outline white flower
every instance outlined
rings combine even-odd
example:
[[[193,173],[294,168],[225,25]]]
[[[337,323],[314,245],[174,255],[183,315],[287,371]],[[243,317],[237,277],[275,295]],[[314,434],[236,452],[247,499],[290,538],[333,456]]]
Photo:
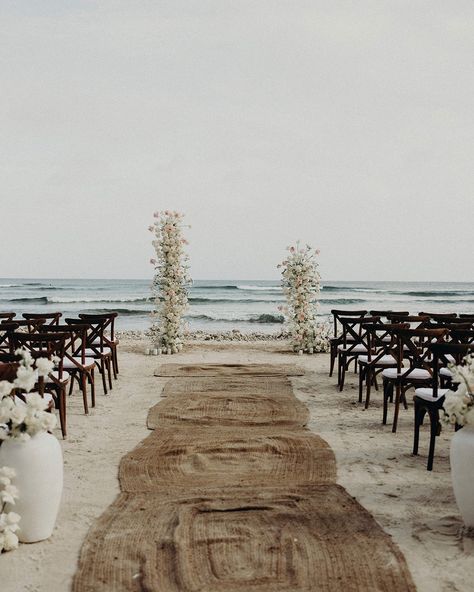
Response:
[[[17,424],[18,425],[24,422],[26,415],[27,411],[25,406],[23,405],[19,405],[14,407],[10,413],[10,420],[13,424]]]
[[[10,530],[6,530],[0,535],[3,539],[3,542],[0,538],[0,547],[3,546],[3,551],[10,551],[16,549],[18,546],[19,540],[16,534]]]
[[[13,384],[18,388],[19,388],[28,392],[33,389],[37,381],[38,373],[30,367],[20,366],[17,372],[17,376]]]
[[[0,381],[0,399],[1,399],[7,396],[11,393],[14,388],[14,386],[11,382],[3,380],[4,381]]]
[[[53,361],[46,358],[40,358],[36,360],[36,368],[38,372],[38,376],[47,377],[53,370],[55,365]]]
[[[32,393],[27,396],[26,400],[28,408],[34,410],[43,411],[48,408],[48,403],[46,399],[42,397],[39,393]]]

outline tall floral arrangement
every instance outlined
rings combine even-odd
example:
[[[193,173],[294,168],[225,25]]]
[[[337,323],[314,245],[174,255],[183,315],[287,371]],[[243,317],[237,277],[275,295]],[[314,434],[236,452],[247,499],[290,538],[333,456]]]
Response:
[[[183,214],[173,211],[154,212],[155,222],[148,228],[154,235],[153,245],[157,256],[149,261],[155,266],[155,274],[152,285],[152,292],[155,302],[155,308],[152,313],[153,323],[151,330],[151,334],[155,347],[167,354],[179,352],[183,346],[183,338],[184,328],[183,317],[188,305],[188,289],[191,283],[189,275],[188,257],[185,252],[185,247],[188,243],[183,234],[184,225],[183,220]]]
[[[307,245],[301,249],[298,242],[297,245],[287,247],[288,254],[284,261],[277,267],[281,269],[283,291],[286,297],[287,305],[279,308],[285,315],[291,337],[291,341],[294,351],[312,353],[323,351],[327,351],[328,344],[329,326],[316,324],[316,320],[318,305],[317,300],[320,290],[320,275],[318,269],[319,264],[317,258],[320,251]]]

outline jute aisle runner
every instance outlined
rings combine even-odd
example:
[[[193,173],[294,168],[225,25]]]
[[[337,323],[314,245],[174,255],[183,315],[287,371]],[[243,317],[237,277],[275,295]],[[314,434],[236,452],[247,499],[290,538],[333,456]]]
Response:
[[[411,592],[415,590],[402,554],[368,513],[336,483],[336,467],[333,453],[324,441],[304,428],[309,411],[294,397],[288,375],[298,375],[297,368],[262,365],[234,366],[165,364],[156,375],[173,377],[165,387],[162,401],[149,411],[148,425],[153,431],[138,447],[122,459],[119,472],[122,493],[92,528],[83,546],[79,567],[73,586],[73,592],[298,592],[302,591],[347,592]]]

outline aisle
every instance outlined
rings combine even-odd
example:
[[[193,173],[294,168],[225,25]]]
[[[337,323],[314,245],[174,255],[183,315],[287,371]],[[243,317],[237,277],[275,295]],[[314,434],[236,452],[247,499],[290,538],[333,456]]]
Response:
[[[405,592],[414,590],[403,556],[370,515],[336,483],[336,467],[333,453],[322,439],[305,429],[309,411],[294,396],[288,375],[300,374],[296,367],[261,365],[233,366],[165,364],[158,375],[171,377],[163,392],[163,400],[150,410],[148,420],[151,435],[121,461],[119,474],[122,493],[91,530],[84,544],[73,588],[74,592],[136,591],[177,592],[222,592],[376,591]]]

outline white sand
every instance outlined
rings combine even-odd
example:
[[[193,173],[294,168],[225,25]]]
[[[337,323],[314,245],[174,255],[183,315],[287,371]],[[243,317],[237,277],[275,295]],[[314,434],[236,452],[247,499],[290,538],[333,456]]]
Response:
[[[168,361],[203,362],[297,362],[309,371],[305,376],[293,379],[295,394],[308,405],[312,413],[310,428],[326,439],[336,453],[338,467],[338,481],[372,513],[386,531],[390,533],[405,555],[419,592],[467,592],[474,589],[474,540],[464,533],[451,488],[448,456],[451,431],[446,431],[438,438],[434,471],[426,472],[427,427],[421,437],[421,456],[411,457],[413,410],[401,411],[398,434],[392,434],[389,426],[381,426],[381,399],[375,392],[371,408],[365,412],[357,402],[356,382],[350,373],[344,393],[337,392],[334,378],[328,379],[328,355],[296,357],[284,351],[284,344],[230,344],[206,343],[190,345],[186,352],[164,359]],[[0,557],[0,592],[64,592],[70,589],[81,545],[93,520],[101,514],[118,493],[117,469],[120,458],[147,435],[145,420],[149,407],[158,401],[164,380],[153,377],[153,372],[162,358],[141,355],[146,343],[127,341],[121,347],[121,375],[111,394],[105,398],[99,385],[96,409],[84,417],[81,396],[76,392],[68,402],[68,439],[62,442],[65,460],[65,490],[56,530],[50,540],[25,546]]]

